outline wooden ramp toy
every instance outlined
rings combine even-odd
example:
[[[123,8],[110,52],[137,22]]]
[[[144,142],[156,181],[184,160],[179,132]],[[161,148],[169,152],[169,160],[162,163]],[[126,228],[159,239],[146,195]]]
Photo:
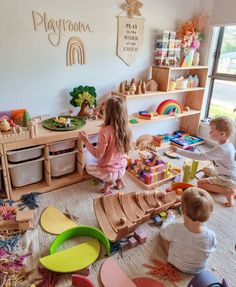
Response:
[[[145,213],[139,206],[136,199],[136,194],[135,192],[131,192],[131,193],[120,196],[120,201],[124,211],[129,220],[134,223],[140,224],[146,221],[150,218],[150,214],[145,214]]]
[[[62,273],[74,272],[78,270],[83,269],[88,266],[92,264],[98,257],[100,252],[100,244],[97,239],[93,239],[83,243],[56,253],[43,257],[39,259],[40,263],[46,268],[51,271]]]
[[[175,192],[170,192],[166,194],[159,192],[155,192],[147,191],[142,193],[137,193],[133,192],[126,194],[119,194],[103,196],[99,198],[94,199],[94,208],[97,219],[102,230],[106,235],[110,241],[116,241],[126,236],[131,233],[141,224],[149,220],[150,216],[156,215],[163,211],[165,211],[171,207],[175,207],[179,204],[178,199]]]
[[[59,234],[68,229],[75,227],[79,226],[78,225],[67,217],[61,212],[56,208],[52,206],[50,206],[44,210],[41,215],[40,222],[41,226],[44,230],[45,231],[51,234],[55,234],[55,235]]]
[[[116,231],[119,229],[123,228],[130,232],[134,231],[137,226],[137,224],[130,221],[124,212],[121,205],[120,204],[119,199],[119,195],[117,192],[117,194],[105,196],[102,197],[103,206],[109,222],[113,229]]]
[[[102,284],[105,287],[136,287],[136,286],[126,274],[122,270],[112,258],[109,258],[105,260],[101,268],[100,272],[100,276]]]

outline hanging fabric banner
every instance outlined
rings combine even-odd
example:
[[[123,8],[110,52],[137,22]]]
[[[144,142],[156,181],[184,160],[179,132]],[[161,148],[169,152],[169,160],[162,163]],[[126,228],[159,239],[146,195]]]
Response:
[[[118,22],[117,45],[117,55],[129,66],[133,64],[140,55],[142,51],[143,45],[144,23],[145,19],[126,17],[118,16]]]

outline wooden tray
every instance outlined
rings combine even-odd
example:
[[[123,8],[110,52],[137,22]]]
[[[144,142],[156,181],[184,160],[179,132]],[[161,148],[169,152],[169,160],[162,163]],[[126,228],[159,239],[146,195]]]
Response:
[[[71,126],[69,127],[64,127],[59,124],[60,123],[55,122],[55,117],[48,119],[47,119],[42,122],[42,126],[47,129],[57,131],[69,131],[78,129],[84,126],[86,123],[85,119],[76,117],[68,116],[59,116],[59,118],[62,117],[60,118],[70,119],[71,121]]]
[[[169,181],[170,180],[171,180],[177,176],[181,174],[181,173],[178,172],[172,169],[168,171],[171,173],[171,176],[162,180],[160,180],[154,183],[147,185],[149,184],[146,184],[140,180],[135,176],[127,170],[126,173],[127,174],[136,182],[140,184],[140,185],[146,189],[151,189],[161,185]]]

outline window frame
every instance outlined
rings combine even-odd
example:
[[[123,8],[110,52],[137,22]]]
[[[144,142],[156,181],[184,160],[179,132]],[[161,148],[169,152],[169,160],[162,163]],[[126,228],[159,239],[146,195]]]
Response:
[[[205,114],[205,118],[208,118],[209,116],[210,105],[211,103],[214,87],[215,80],[234,81],[236,81],[236,75],[232,74],[222,73],[217,72],[221,51],[224,36],[225,28],[226,27],[220,27],[218,35],[217,45],[216,46],[216,50],[214,53],[214,58],[212,68],[212,72],[210,76],[209,74],[210,81],[209,85],[208,96],[206,106]]]

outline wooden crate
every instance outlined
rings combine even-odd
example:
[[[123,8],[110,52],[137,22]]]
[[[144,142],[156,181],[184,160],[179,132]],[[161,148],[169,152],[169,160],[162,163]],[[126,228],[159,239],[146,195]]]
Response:
[[[156,182],[148,185],[149,184],[146,184],[137,177],[131,173],[127,170],[126,173],[127,174],[136,182],[146,189],[147,189],[147,190],[156,188],[156,187],[161,185],[175,178],[177,176],[182,174],[172,169],[169,170],[169,171],[171,174],[171,176],[162,180]]]

